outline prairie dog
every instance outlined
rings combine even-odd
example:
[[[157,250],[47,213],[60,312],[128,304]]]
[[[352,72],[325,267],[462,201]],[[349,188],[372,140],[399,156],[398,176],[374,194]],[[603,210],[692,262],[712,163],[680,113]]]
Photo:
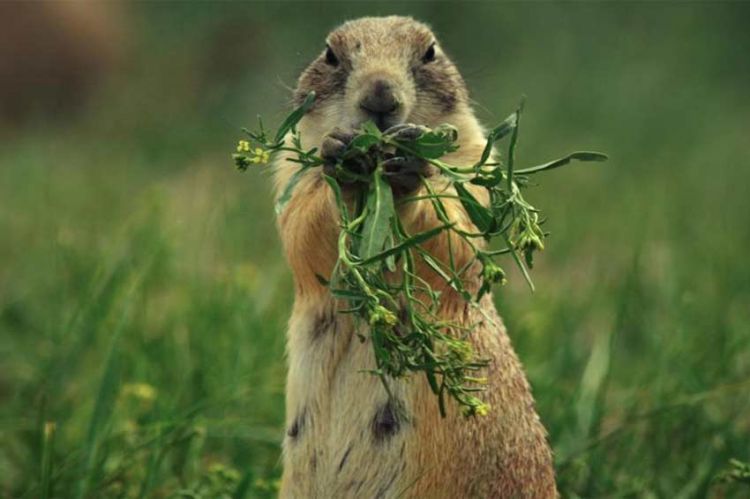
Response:
[[[487,391],[480,396],[493,407],[488,416],[464,418],[451,400],[446,418],[441,418],[435,397],[423,375],[389,381],[394,398],[390,399],[378,378],[362,371],[376,367],[370,341],[359,341],[349,316],[338,314],[332,297],[315,275],[329,276],[337,257],[338,216],[332,193],[319,168],[311,170],[299,182],[278,223],[286,257],[294,275],[295,299],[287,337],[289,371],[286,392],[286,435],[283,447],[282,498],[395,497],[453,498],[476,497],[553,497],[557,496],[551,452],[525,376],[490,296],[482,300],[483,315],[469,307],[462,298],[445,290],[440,314],[464,325],[475,325],[470,339],[478,355],[489,359]],[[325,49],[301,74],[294,97],[299,103],[312,89],[318,94],[314,105],[298,126],[305,147],[320,146],[323,157],[334,156],[346,139],[346,132],[371,119],[382,129],[405,122],[432,127],[448,122],[458,128],[460,149],[445,158],[450,164],[471,165],[479,158],[486,142],[484,131],[471,109],[464,81],[427,26],[407,17],[363,18],[345,23],[328,35]],[[403,224],[412,235],[439,224],[429,201],[406,203],[398,211]],[[279,194],[297,167],[281,156],[275,166],[275,186]],[[445,201],[450,216],[463,230],[474,230],[465,211],[456,200]],[[436,259],[448,259],[447,233],[423,245]],[[452,242],[457,268],[470,261],[471,253],[455,237]],[[421,268],[421,276],[437,287],[445,287],[429,269]],[[406,177],[393,176],[394,189],[411,185]],[[427,181],[441,183],[440,175],[431,175]],[[422,174],[430,175],[425,164]]]

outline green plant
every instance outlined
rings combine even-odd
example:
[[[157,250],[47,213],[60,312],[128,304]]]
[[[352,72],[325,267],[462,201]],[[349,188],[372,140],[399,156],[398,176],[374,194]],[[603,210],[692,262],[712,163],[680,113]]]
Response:
[[[432,390],[438,397],[440,412],[444,417],[446,395],[456,400],[466,415],[484,415],[490,408],[475,394],[483,390],[484,379],[476,375],[488,362],[476,355],[467,339],[472,328],[438,318],[440,293],[417,274],[416,263],[419,258],[464,299],[481,311],[478,302],[495,284],[505,282],[505,271],[495,262],[500,255],[510,255],[533,291],[533,285],[527,269],[533,266],[534,253],[544,248],[544,238],[539,211],[524,199],[520,190],[527,185],[531,175],[565,165],[573,161],[604,161],[607,155],[595,152],[576,152],[541,165],[522,169],[515,168],[515,155],[522,106],[489,132],[483,153],[473,165],[451,165],[440,158],[457,149],[458,130],[449,124],[430,129],[421,126],[417,134],[397,134],[395,130],[383,132],[370,122],[363,124],[334,167],[336,177],[324,176],[335,195],[341,226],[338,243],[338,261],[331,276],[318,276],[334,296],[347,305],[340,312],[354,315],[356,319],[368,323],[377,368],[374,372],[388,389],[388,377],[398,378],[413,372],[424,372]],[[245,170],[252,164],[266,163],[272,154],[282,151],[292,153],[291,160],[300,165],[278,200],[276,211],[282,211],[299,179],[308,170],[325,164],[316,149],[304,150],[296,125],[314,103],[315,95],[311,92],[302,105],[290,114],[271,139],[260,121],[258,131],[246,131],[252,142],[241,140],[233,160],[239,169]],[[399,204],[428,199],[442,225],[417,234],[408,233],[397,215],[393,193],[385,178],[384,162],[393,156],[427,161],[446,179],[449,188],[437,190],[422,178],[425,194],[398,199]],[[450,248],[448,262],[440,261],[423,248],[423,243],[442,232],[449,232],[471,248],[474,258],[459,267]],[[462,230],[450,219],[443,200],[457,197],[477,231]],[[473,293],[465,285],[466,274],[481,265],[481,286]],[[359,183],[353,203],[346,203],[340,185],[341,180]],[[344,167],[343,160],[361,159],[371,166],[363,172],[354,172]],[[494,153],[495,143],[509,137],[505,161],[500,161]],[[485,190],[490,203],[483,205],[467,187],[471,184]],[[476,240],[492,241],[498,239],[505,245],[495,250],[483,249]]]
[[[727,467],[718,474],[715,478],[715,481],[727,483],[740,483],[750,486],[750,463],[744,462],[737,459],[730,459]]]

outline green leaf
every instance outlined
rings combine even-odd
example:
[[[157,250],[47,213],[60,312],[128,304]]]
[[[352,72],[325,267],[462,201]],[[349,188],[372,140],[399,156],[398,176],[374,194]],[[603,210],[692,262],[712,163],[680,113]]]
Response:
[[[42,452],[41,469],[42,473],[41,482],[41,499],[46,499],[50,497],[52,485],[53,465],[55,431],[56,427],[54,422],[44,421],[42,428]]]
[[[293,190],[296,185],[300,180],[305,171],[310,168],[307,166],[303,166],[293,174],[275,204],[275,211],[277,215],[280,215],[283,211],[286,205],[290,200],[292,196]]]
[[[607,160],[608,156],[602,153],[590,151],[577,151],[566,156],[540,165],[516,171],[517,174],[530,174],[553,169],[563,166],[575,160],[583,162],[589,162],[593,161],[602,162]]]
[[[357,151],[363,153],[367,153],[372,147],[380,142],[380,137],[369,133],[365,133],[357,136],[350,142],[347,148],[347,151]]]
[[[129,318],[134,289],[131,289],[129,294],[125,298],[124,307],[118,322],[111,336],[109,350],[105,361],[103,365],[102,374],[89,423],[86,439],[84,443],[81,476],[78,483],[77,498],[81,499],[85,497],[96,473],[102,435],[105,431],[115,408],[116,397],[120,386],[121,358],[118,348],[121,336]]]
[[[479,161],[475,164],[475,168],[479,167],[485,164],[491,155],[494,143],[502,139],[516,127],[517,121],[517,113],[514,113],[509,116],[500,124],[489,132],[487,139],[487,142]]]
[[[470,180],[470,183],[481,186],[489,188],[495,187],[501,183],[503,179],[503,175],[500,167],[494,167],[489,173],[485,173],[477,174],[477,176]]]
[[[352,290],[346,289],[337,288],[329,290],[332,295],[337,298],[342,298],[350,300],[357,300],[366,299],[367,297],[366,295],[360,292]]]
[[[253,482],[253,476],[252,471],[247,471],[242,478],[236,487],[232,495],[232,499],[244,499],[247,495]]]
[[[374,172],[367,201],[366,208],[368,214],[364,224],[359,250],[359,257],[365,260],[374,256],[383,250],[386,239],[391,232],[391,219],[395,214],[392,190],[383,175],[383,168],[379,166]]]
[[[518,255],[517,250],[512,250],[510,253],[522,274],[530,289],[533,293],[535,291],[535,287],[526,267],[523,262]],[[513,246],[511,242],[507,235],[504,235],[505,241],[509,248]]]
[[[340,211],[340,214],[344,222],[346,222],[348,218],[348,213],[345,204],[343,200],[343,195],[340,187],[336,179],[328,175],[323,175],[323,177],[326,182],[333,191],[336,204]]]
[[[508,148],[507,167],[507,184],[508,192],[513,192],[513,183],[515,156],[515,152],[518,136],[521,114],[523,110],[525,102],[525,96],[521,101],[515,113],[515,125],[512,129]]]
[[[382,136],[382,133],[375,123],[371,120],[366,121],[361,127],[361,131],[365,134],[374,136],[378,138],[379,141]]]
[[[417,139],[404,145],[415,155],[424,159],[438,159],[448,153],[455,151],[458,147],[447,134],[434,131],[428,131],[423,134]]]
[[[426,251],[422,250],[420,254],[425,263],[437,273],[450,287],[461,295],[466,301],[470,301],[471,297],[467,290],[463,287],[463,283],[458,275],[453,272],[453,276],[449,275],[433,257]]]
[[[421,256],[426,264],[436,272],[445,282],[450,284],[454,281],[453,277],[447,273],[445,271],[439,263],[426,251],[420,252]]]
[[[439,233],[453,226],[455,224],[451,224],[447,225],[442,225],[417,234],[388,249],[359,262],[359,265],[367,265],[371,263],[385,259],[393,255],[395,255],[412,247],[427,241]]]
[[[468,214],[472,222],[477,228],[481,232],[485,234],[492,231],[494,227],[494,218],[490,210],[481,205],[471,193],[461,183],[456,183],[454,186],[459,196],[461,203]]]
[[[309,110],[313,104],[316,96],[314,91],[311,91],[306,97],[302,104],[291,113],[285,120],[279,128],[276,134],[274,141],[276,143],[282,142],[287,133],[294,128]]]
[[[393,253],[385,257],[385,268],[390,272],[396,272],[397,269],[396,264],[396,260],[397,256],[397,252],[391,252]],[[389,235],[386,241],[386,246],[389,250],[393,250],[394,246],[396,246],[396,229],[394,228]],[[394,217],[395,220],[397,217]]]

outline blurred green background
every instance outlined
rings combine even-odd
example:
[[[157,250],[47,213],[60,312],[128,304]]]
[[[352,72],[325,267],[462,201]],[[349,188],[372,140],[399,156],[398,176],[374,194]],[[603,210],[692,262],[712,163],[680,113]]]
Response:
[[[564,497],[749,497],[749,482],[716,480],[732,458],[750,462],[750,139],[750,4],[666,3],[223,3],[62,3],[0,4],[0,463],[0,497],[273,497],[280,474],[279,445],[283,432],[284,330],[292,299],[291,278],[279,251],[268,176],[261,172],[236,173],[229,157],[242,126],[254,124],[258,113],[274,124],[285,115],[297,73],[322,49],[325,33],[344,19],[365,15],[408,14],[430,23],[466,77],[482,121],[491,126],[512,111],[523,93],[528,98],[519,151],[519,163],[529,166],[576,149],[606,150],[612,159],[604,165],[581,165],[548,173],[526,196],[546,212],[551,236],[533,274],[538,290],[533,296],[516,273],[495,297],[529,377],[555,452],[559,486]]]

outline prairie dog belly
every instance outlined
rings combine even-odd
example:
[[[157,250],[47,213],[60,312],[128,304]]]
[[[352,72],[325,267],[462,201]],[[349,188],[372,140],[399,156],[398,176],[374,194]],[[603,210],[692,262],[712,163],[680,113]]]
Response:
[[[402,380],[389,380],[390,398],[379,377],[367,372],[375,367],[371,343],[356,336],[348,318],[333,311],[332,304],[294,311],[289,333],[289,373],[287,391],[287,434],[284,444],[284,475],[281,498],[393,497],[555,497],[554,478],[545,432],[534,410],[528,383],[490,298],[482,301],[482,311],[465,309],[460,318],[475,326],[470,339],[479,355],[490,359],[487,390],[481,395],[493,408],[487,417],[463,418],[454,404],[449,403],[447,418],[440,417],[435,396],[422,376],[413,375]]]
[[[289,333],[289,373],[287,391],[287,433],[284,443],[284,461],[285,473],[281,496],[298,498],[373,497],[397,497],[405,491],[409,479],[406,460],[407,440],[415,438],[407,416],[412,411],[411,398],[404,390],[415,389],[408,381],[390,381],[389,386],[394,397],[390,399],[379,377],[368,372],[376,367],[370,341],[363,341],[356,335],[348,318],[334,313],[330,306],[323,309],[300,312],[302,317],[293,316]]]

